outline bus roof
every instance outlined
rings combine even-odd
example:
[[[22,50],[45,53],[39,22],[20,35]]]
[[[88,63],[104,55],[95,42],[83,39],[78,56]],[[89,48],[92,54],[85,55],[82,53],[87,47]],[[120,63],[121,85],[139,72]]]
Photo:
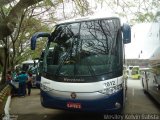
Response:
[[[140,68],[140,71],[147,71],[151,70],[151,68]]]
[[[101,19],[112,19],[110,18],[114,19],[118,19],[120,18],[116,16],[112,17],[114,16],[88,16],[84,17],[80,17],[71,19],[58,22],[57,25],[66,23],[70,23],[84,21],[94,20]]]
[[[49,50],[53,50],[54,48],[55,47],[51,47],[50,49],[49,47]],[[44,51],[46,49],[41,50]]]
[[[26,60],[28,61],[23,61],[22,64],[29,64],[34,63],[34,60]],[[35,60],[36,64],[38,61],[39,60]]]

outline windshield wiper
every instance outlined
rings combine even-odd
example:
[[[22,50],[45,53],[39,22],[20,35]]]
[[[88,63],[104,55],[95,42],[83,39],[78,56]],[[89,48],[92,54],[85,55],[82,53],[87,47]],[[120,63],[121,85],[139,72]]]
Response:
[[[73,45],[75,41],[77,35],[76,35],[72,37],[73,39],[72,45],[71,46],[66,53],[65,58],[63,58],[61,62],[56,71],[55,76],[58,76],[61,68],[64,63],[66,60],[70,55],[73,48]]]

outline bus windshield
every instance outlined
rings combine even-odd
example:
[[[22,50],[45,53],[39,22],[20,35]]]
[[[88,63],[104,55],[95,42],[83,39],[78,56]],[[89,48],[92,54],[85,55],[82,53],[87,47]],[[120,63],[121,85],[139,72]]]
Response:
[[[44,60],[44,67],[46,71],[47,74],[48,72],[51,76],[68,77],[81,77],[90,76],[94,77],[98,75],[106,74],[111,73],[118,73],[122,74],[122,70],[123,66],[122,59],[123,54],[122,53],[122,38],[121,31],[120,22],[118,18],[114,18],[110,19],[104,19],[96,20],[71,23],[68,23],[57,25],[55,31],[52,35],[54,40],[48,43],[48,45],[46,49]],[[54,50],[50,50],[48,49],[54,46]]]

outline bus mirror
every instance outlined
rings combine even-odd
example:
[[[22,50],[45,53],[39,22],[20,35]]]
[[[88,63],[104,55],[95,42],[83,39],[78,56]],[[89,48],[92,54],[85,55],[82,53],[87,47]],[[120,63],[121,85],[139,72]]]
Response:
[[[50,39],[50,34],[46,32],[38,32],[34,34],[31,39],[31,50],[35,50],[36,46],[36,42],[39,37],[48,37],[49,41]]]
[[[36,61],[34,59],[34,68],[36,65]]]
[[[126,44],[131,42],[131,27],[127,24],[123,24],[122,28],[123,38],[123,43]]]

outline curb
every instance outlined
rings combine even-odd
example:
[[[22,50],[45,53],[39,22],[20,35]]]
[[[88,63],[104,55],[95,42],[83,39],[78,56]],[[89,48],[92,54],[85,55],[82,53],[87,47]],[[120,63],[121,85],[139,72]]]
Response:
[[[11,120],[10,117],[9,111],[10,107],[11,100],[11,96],[8,96],[5,106],[4,111],[5,115],[2,120]]]

